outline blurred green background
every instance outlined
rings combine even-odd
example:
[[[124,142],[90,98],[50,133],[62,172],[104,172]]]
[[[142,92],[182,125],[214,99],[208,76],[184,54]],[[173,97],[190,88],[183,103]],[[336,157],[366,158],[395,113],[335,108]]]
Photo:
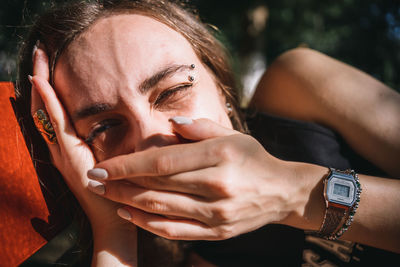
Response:
[[[228,45],[233,56],[235,69],[245,86],[245,90],[250,90],[253,85],[263,71],[273,59],[286,50],[300,46],[310,47],[350,64],[372,75],[398,91],[400,87],[400,75],[396,75],[400,69],[400,1],[344,0],[340,1],[324,0],[250,0],[242,1],[220,0],[194,0],[186,2],[198,9],[201,18],[221,30],[220,38]],[[25,34],[27,26],[31,24],[35,17],[53,4],[61,1],[0,0],[0,81],[15,81],[16,56],[19,44]]]

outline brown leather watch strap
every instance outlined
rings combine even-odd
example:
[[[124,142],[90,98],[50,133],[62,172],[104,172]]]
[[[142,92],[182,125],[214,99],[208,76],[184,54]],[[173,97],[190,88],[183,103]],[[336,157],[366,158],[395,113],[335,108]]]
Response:
[[[323,222],[322,227],[318,233],[320,236],[325,237],[329,237],[333,234],[334,234],[337,229],[341,224],[342,226],[342,222],[348,209],[345,207],[337,205],[338,206],[329,204],[326,210],[326,212],[325,217]]]

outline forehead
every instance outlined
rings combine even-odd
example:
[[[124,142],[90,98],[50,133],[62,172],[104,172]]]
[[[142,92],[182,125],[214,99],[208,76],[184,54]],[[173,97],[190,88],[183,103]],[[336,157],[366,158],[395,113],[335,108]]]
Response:
[[[105,97],[112,98],[123,87],[135,88],[141,81],[166,65],[177,63],[184,64],[197,63],[198,59],[188,41],[180,34],[164,24],[146,16],[131,14],[117,15],[101,19],[69,45],[60,58],[56,66],[54,76],[56,90],[68,108],[70,104],[69,98],[74,97],[74,106],[80,105],[80,102],[97,101]]]

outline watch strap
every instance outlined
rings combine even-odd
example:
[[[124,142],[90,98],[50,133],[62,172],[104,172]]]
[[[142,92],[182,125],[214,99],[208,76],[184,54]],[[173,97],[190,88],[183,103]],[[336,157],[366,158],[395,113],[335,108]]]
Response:
[[[343,207],[328,204],[325,214],[321,229],[319,230],[318,235],[322,236],[323,237],[329,237],[333,234],[335,233],[337,228],[342,225],[343,219],[345,217],[347,209]]]

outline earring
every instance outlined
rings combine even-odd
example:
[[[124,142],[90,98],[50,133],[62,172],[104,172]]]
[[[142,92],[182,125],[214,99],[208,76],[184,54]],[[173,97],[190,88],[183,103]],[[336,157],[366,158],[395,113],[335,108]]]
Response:
[[[233,108],[232,110],[232,105],[228,102],[226,102],[226,108],[228,112],[228,115],[231,116],[232,114]]]

